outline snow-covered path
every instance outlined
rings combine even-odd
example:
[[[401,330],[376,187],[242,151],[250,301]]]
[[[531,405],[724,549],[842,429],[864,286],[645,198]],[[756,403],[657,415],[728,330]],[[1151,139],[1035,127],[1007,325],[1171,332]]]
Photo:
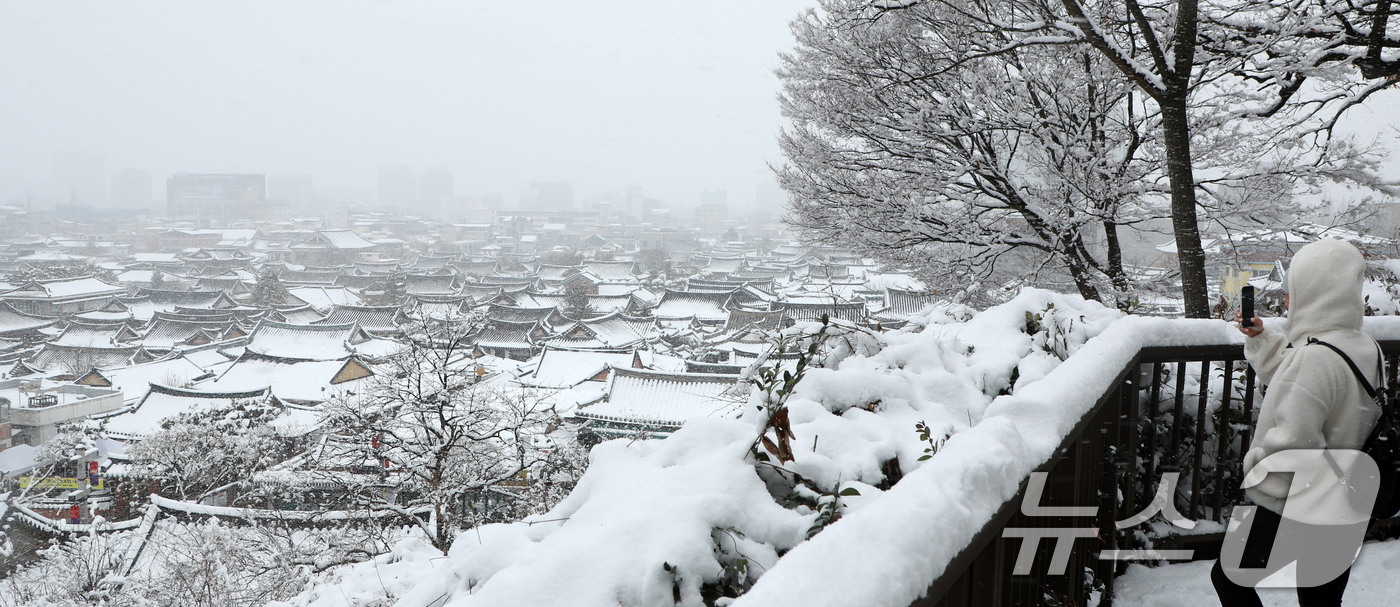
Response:
[[[1150,568],[1135,564],[1116,581],[1115,604],[1138,607],[1220,607],[1208,575],[1214,561],[1201,561]],[[1392,607],[1400,601],[1400,540],[1365,544],[1354,568],[1344,598],[1345,607]],[[1294,589],[1266,589],[1259,592],[1265,607],[1292,607],[1298,605]]]

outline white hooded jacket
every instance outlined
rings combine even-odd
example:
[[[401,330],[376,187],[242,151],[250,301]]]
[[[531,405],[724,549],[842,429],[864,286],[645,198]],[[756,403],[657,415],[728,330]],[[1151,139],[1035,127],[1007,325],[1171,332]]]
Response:
[[[1246,475],[1265,457],[1287,449],[1360,449],[1381,413],[1342,358],[1324,345],[1306,345],[1309,337],[1328,342],[1346,352],[1375,388],[1380,386],[1377,343],[1360,331],[1364,308],[1363,289],[1365,261],[1352,245],[1329,238],[1306,245],[1294,256],[1287,275],[1290,310],[1284,333],[1270,328],[1246,340],[1245,357],[1267,389],[1249,449],[1242,464]],[[1288,478],[1279,474],[1274,474],[1245,492],[1255,503],[1281,514],[1289,489]]]

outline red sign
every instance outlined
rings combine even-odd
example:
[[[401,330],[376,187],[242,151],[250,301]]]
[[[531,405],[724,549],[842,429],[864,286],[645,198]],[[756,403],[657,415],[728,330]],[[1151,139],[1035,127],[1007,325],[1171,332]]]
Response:
[[[81,520],[80,508],[78,504],[74,504],[70,506],[70,524],[79,524]]]

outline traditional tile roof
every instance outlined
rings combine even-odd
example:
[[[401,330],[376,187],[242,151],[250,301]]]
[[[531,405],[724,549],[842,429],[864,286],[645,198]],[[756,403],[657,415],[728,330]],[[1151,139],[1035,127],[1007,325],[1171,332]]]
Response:
[[[116,296],[126,292],[124,287],[109,284],[92,276],[32,281],[16,288],[0,294],[0,298],[21,300],[61,300]]]
[[[644,345],[655,331],[657,319],[649,317],[630,317],[616,311],[602,317],[580,321],[568,329],[547,341],[550,345],[575,349],[608,349],[631,348]]]
[[[50,343],[45,345],[25,364],[36,369],[41,369],[46,373],[63,373],[80,374],[85,373],[93,368],[126,366],[154,358],[146,353],[142,347],[136,345],[123,347],[97,347],[69,346]]]
[[[602,433],[625,433],[645,430],[662,434],[669,433],[691,419],[707,417],[732,417],[742,410],[743,400],[725,395],[737,381],[737,376],[727,375],[660,372],[614,367],[607,394],[602,399],[579,408],[575,413],[577,417],[591,421],[595,431]]]
[[[141,340],[142,345],[149,348],[163,350],[171,349],[183,345],[201,345],[244,336],[243,332],[237,328],[237,323],[231,317],[222,321],[200,319],[192,320],[175,320],[167,318],[154,319]]]
[[[337,360],[356,354],[355,345],[374,339],[355,323],[339,324],[297,325],[264,320],[259,322],[249,336],[246,350],[258,354],[296,360]]]
[[[135,407],[105,418],[103,426],[106,433],[119,438],[140,438],[161,430],[161,422],[184,413],[190,413],[218,408],[230,407],[239,402],[276,402],[269,388],[222,392],[204,391],[178,388],[152,383],[146,394]]]
[[[373,371],[368,364],[353,356],[337,359],[313,361],[289,359],[247,352],[212,381],[198,386],[199,390],[216,391],[232,391],[253,390],[266,385],[279,400],[300,404],[313,404],[322,402],[341,393],[343,388],[355,384],[358,380],[373,376]]]
[[[785,298],[773,303],[774,308],[785,311],[790,319],[797,321],[818,319],[824,314],[832,318],[837,318],[854,322],[860,322],[866,319],[866,308],[864,304],[859,302],[848,302],[836,297],[826,296],[827,297],[795,298]]]
[[[459,289],[456,276],[449,274],[444,275],[405,275],[405,292],[410,295],[428,295],[449,296],[458,294]]]
[[[594,380],[600,381],[608,378],[612,367],[631,368],[639,368],[642,362],[637,351],[629,350],[601,350],[581,351],[551,348],[546,348],[532,367],[517,379],[522,386],[561,389],[571,388],[585,381]]]
[[[885,308],[881,313],[906,315],[917,313],[927,306],[941,300],[935,293],[915,292],[892,288],[887,288],[885,298]]]
[[[125,324],[90,324],[74,322],[69,324],[58,337],[49,343],[65,346],[90,347],[116,347],[137,337]]]
[[[660,301],[651,312],[657,318],[688,318],[693,317],[703,322],[716,323],[725,321],[728,316],[727,307],[735,291],[679,291],[668,289],[663,293]]]
[[[357,323],[363,329],[370,332],[380,334],[401,333],[401,325],[407,320],[399,306],[337,306],[324,318],[311,324],[342,324]]]
[[[58,319],[33,315],[18,311],[7,303],[0,302],[0,336],[8,337],[12,336],[37,335],[36,330],[54,325]]]
[[[487,311],[488,318],[512,322],[526,322],[543,321],[554,315],[557,309],[553,307],[530,308],[509,306],[497,304],[489,304]]]

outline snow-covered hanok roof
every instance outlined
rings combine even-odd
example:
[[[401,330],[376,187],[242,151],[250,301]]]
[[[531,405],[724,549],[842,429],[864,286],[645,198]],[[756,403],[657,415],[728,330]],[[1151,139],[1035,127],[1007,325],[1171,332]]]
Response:
[[[0,302],[0,336],[18,336],[32,333],[36,330],[54,325],[58,319],[31,315],[17,310],[7,303]]]
[[[119,342],[130,341],[139,337],[124,324],[87,324],[75,322],[69,324],[58,337],[50,343],[66,346],[89,347],[119,347]]]
[[[453,256],[442,256],[420,255],[413,262],[412,267],[421,270],[437,270],[449,266],[453,260]]]
[[[858,302],[850,302],[838,297],[830,295],[813,295],[811,296],[790,296],[773,303],[774,309],[785,311],[790,319],[797,321],[818,319],[823,315],[827,315],[833,319],[841,319],[853,322],[860,322],[865,320],[866,314],[865,304]]]
[[[303,305],[295,307],[287,308],[277,310],[278,315],[282,317],[281,321],[293,324],[304,325],[308,325],[323,318],[322,314],[309,305]]]
[[[412,313],[417,318],[427,318],[448,319],[461,317],[469,312],[474,302],[472,298],[463,296],[445,297],[423,296],[411,296],[404,308]]]
[[[773,331],[782,329],[786,316],[786,312],[782,310],[768,311],[758,311],[735,307],[731,307],[723,332],[728,333],[750,329]]]
[[[268,386],[279,400],[306,405],[318,404],[338,395],[345,389],[374,374],[369,364],[353,356],[339,359],[319,361],[295,360],[261,355],[247,352],[219,375],[215,380],[197,385],[197,389],[211,391],[243,391]]]
[[[213,371],[197,364],[189,358],[182,356],[177,356],[139,364],[116,367],[95,368],[73,381],[78,384],[122,390],[127,404],[133,404],[145,395],[151,383],[156,383],[183,386],[199,379],[213,376]]]
[[[472,344],[484,348],[501,348],[518,350],[525,349],[534,349],[537,342],[549,336],[537,322],[513,322],[498,320],[489,320],[484,327],[471,337]]]
[[[559,293],[520,292],[508,295],[517,307],[532,308],[561,308],[565,305],[566,295]],[[629,293],[625,295],[592,295],[588,296],[589,305],[598,313],[610,313],[627,309],[632,299]]]
[[[277,276],[282,283],[289,285],[297,284],[300,285],[333,285],[337,283],[337,279],[343,274],[339,271],[320,271],[304,270],[300,271],[284,270]]]
[[[397,306],[337,306],[324,318],[310,324],[337,324],[358,323],[361,328],[374,334],[392,334],[401,332],[400,325],[407,321],[401,309]]]
[[[303,360],[338,360],[357,353],[356,345],[378,341],[354,323],[340,324],[301,325],[263,320],[252,330],[245,347],[248,352],[281,358]]]
[[[544,321],[554,315],[557,309],[553,307],[542,307],[534,308],[500,305],[502,304],[489,304],[487,310],[487,318],[512,322],[527,322]]]
[[[408,275],[404,277],[405,282],[404,286],[405,292],[410,295],[448,296],[458,294],[457,276],[450,274],[442,275]]]
[[[681,291],[666,289],[659,302],[652,311],[653,315],[659,318],[681,319],[693,317],[702,322],[713,323],[724,322],[728,316],[727,307],[735,291]]]
[[[582,270],[583,266],[565,265],[540,264],[536,274],[541,280],[557,282]]]
[[[645,344],[649,338],[656,334],[656,318],[648,317],[633,317],[624,315],[619,312],[614,312],[601,317],[579,321],[565,331],[545,342],[552,346],[573,349],[616,349],[637,347]]]
[[[53,300],[57,301],[101,297],[113,297],[127,292],[123,287],[109,284],[93,276],[85,276],[70,278],[32,281],[12,290],[0,294],[0,298],[22,300]]]
[[[465,261],[455,262],[451,265],[456,268],[459,273],[466,275],[487,276],[495,274],[499,260],[495,259],[488,259],[479,261]]]
[[[505,276],[491,275],[481,277],[480,284],[485,285],[516,286],[522,286],[527,287],[535,285],[539,280],[533,276]]]
[[[360,261],[355,263],[355,268],[357,272],[370,275],[381,275],[390,274],[400,270],[400,262],[396,260],[373,262]]]
[[[155,318],[141,339],[141,344],[149,349],[166,350],[181,346],[191,345],[195,346],[218,342],[246,336],[230,316],[227,320],[217,321],[211,319],[185,320],[173,320],[169,318]]]
[[[584,262],[584,267],[590,272],[606,283],[619,283],[634,284],[638,283],[638,278],[634,273],[634,261],[607,261],[589,260]]]
[[[139,263],[166,264],[179,265],[180,261],[175,253],[136,253],[131,256],[132,261]]]
[[[710,417],[735,417],[742,409],[744,399],[727,396],[726,392],[736,383],[738,376],[728,375],[663,372],[614,367],[606,395],[599,401],[580,407],[575,413],[576,417],[592,420],[595,432],[615,434],[642,431],[667,434],[691,419]]]
[[[535,361],[531,368],[516,380],[523,386],[558,389],[568,389],[588,380],[601,381],[606,380],[612,367],[623,368],[641,368],[643,362],[640,351],[630,350],[597,350],[583,351],[551,348],[547,347]]]
[[[127,366],[156,359],[139,346],[117,347],[93,347],[71,346],[50,343],[44,345],[26,364],[32,368],[39,369],[48,374],[62,373],[81,374],[95,368]]]
[[[326,247],[337,249],[369,249],[378,246],[362,238],[351,230],[320,230],[306,241],[292,248],[303,248]]]
[[[363,300],[350,290],[343,287],[315,286],[288,288],[288,294],[296,301],[309,305],[319,311],[328,312],[336,306],[344,306],[348,305],[357,306],[363,304]]]
[[[885,308],[881,314],[909,315],[918,313],[926,307],[942,300],[936,293],[907,291],[895,288],[887,288],[885,292]]]
[[[176,307],[213,309],[216,305],[227,302],[231,307],[238,306],[237,302],[232,301],[222,290],[185,291],[148,289],[139,289],[135,298],[143,298],[157,310],[164,311],[174,311]],[[123,298],[122,302],[131,307],[131,300]],[[136,314],[134,307],[132,314]],[[138,320],[142,317],[137,315]]]
[[[711,274],[726,276],[733,272],[740,270],[744,265],[744,258],[740,256],[728,257],[713,256],[706,259],[706,263],[702,268],[706,273]]]
[[[152,382],[142,398],[134,407],[105,418],[103,426],[108,434],[117,438],[134,439],[149,435],[162,429],[161,423],[184,413],[194,413],[220,408],[229,408],[240,402],[275,402],[268,387],[250,390],[222,392],[204,391],[172,387]]]

